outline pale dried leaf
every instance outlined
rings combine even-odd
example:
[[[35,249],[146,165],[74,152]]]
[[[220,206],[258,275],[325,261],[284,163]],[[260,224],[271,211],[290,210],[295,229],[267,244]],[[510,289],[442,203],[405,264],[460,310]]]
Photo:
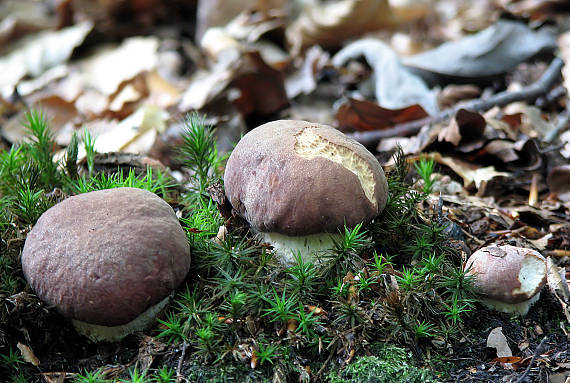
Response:
[[[17,347],[20,351],[24,360],[28,363],[33,364],[31,365],[37,366],[40,364],[40,360],[36,357],[33,351],[29,346],[23,344],[23,343],[17,342]]]
[[[547,283],[549,288],[551,292],[561,300],[565,302],[570,302],[570,293],[569,289],[568,284],[565,277],[565,268],[559,267],[553,262],[552,257],[547,257]]]
[[[375,89],[376,100],[380,106],[389,109],[401,109],[416,104],[420,105],[427,112],[431,114],[438,112],[436,92],[429,89],[422,79],[405,68],[397,55],[388,45],[377,39],[365,38],[350,44],[337,53],[332,60],[333,65],[340,67],[350,60],[363,56],[374,71]]]
[[[83,61],[80,65],[83,76],[83,81],[85,86],[94,88],[104,95],[109,96],[116,92],[120,84],[133,78],[143,72],[153,70],[156,66],[158,60],[157,53],[159,42],[158,38],[150,36],[151,37],[134,37],[124,40],[120,46],[116,47],[106,47],[101,49],[89,58]]]
[[[393,26],[397,24],[398,18],[392,11],[387,0],[343,0],[325,3],[317,2],[309,7],[305,8],[303,13],[286,30],[287,40],[292,47],[291,51],[294,56],[298,55],[304,48],[314,45],[329,46],[339,46],[347,38],[360,35],[370,31]]]
[[[94,25],[89,20],[76,25],[57,31],[53,31],[43,32],[18,41],[17,46],[9,53],[0,58],[0,93],[6,97],[12,93],[15,85],[26,75],[37,76],[41,74],[48,69],[61,64],[67,61],[75,48],[81,44]]]
[[[99,153],[103,153],[125,151],[129,151],[133,153],[146,153],[153,144],[157,134],[165,130],[169,115],[165,110],[153,105],[145,105],[116,125],[107,125],[107,129],[100,135],[95,135],[95,150]],[[85,150],[81,144],[79,150],[78,159],[85,158]]]
[[[469,188],[473,183],[477,189],[479,188],[482,182],[491,180],[496,177],[511,177],[510,173],[496,171],[493,166],[482,167],[456,158],[441,156],[438,152],[434,157],[437,162],[449,167],[458,175],[463,179],[465,188]]]
[[[465,37],[459,40],[445,43],[435,49],[403,59],[404,64],[418,70],[420,74],[432,78],[433,74],[473,79],[482,77],[499,75],[540,52],[545,51],[552,51],[557,47],[553,31],[547,27],[535,32],[522,22],[501,19],[488,28],[473,35]]]
[[[502,327],[497,327],[492,330],[489,334],[487,340],[487,347],[496,349],[497,357],[510,357],[513,355],[511,350],[508,345],[507,340],[505,336],[502,331]]]

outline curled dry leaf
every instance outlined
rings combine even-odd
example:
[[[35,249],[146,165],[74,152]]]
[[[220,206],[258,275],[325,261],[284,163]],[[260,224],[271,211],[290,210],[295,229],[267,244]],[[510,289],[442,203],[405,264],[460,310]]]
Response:
[[[287,41],[292,46],[291,51],[295,57],[306,47],[317,45],[328,47],[341,45],[344,40],[351,37],[361,35],[367,32],[396,25],[399,18],[393,13],[388,0],[343,0],[334,2],[325,3],[319,2],[304,9],[300,16],[286,30]]]
[[[428,115],[420,105],[414,105],[401,109],[386,109],[371,101],[359,100],[350,98],[338,108],[336,115],[341,130],[350,131],[360,131],[384,129],[393,126],[397,124],[422,118]]]
[[[512,351],[508,345],[507,340],[505,336],[502,331],[502,327],[497,327],[492,330],[489,334],[487,340],[487,347],[496,349],[497,355],[499,358],[506,357],[512,357]]]
[[[478,189],[483,182],[487,182],[497,177],[510,177],[512,174],[505,172],[498,172],[493,166],[481,167],[478,165],[455,158],[442,156],[438,153],[434,153],[434,158],[437,162],[450,168],[463,179],[464,185],[465,188],[469,188],[474,185]]]
[[[404,64],[417,70],[418,74],[427,79],[433,80],[435,76],[458,78],[477,79],[499,75],[540,52],[556,50],[556,43],[553,31],[547,28],[534,31],[525,24],[521,22],[506,20],[499,20],[498,22],[486,29],[475,34],[456,41],[448,42],[432,50],[416,55],[407,57],[402,60]]]
[[[463,152],[468,152],[483,146],[483,135],[486,125],[486,121],[479,113],[468,111],[464,109],[460,109],[456,114],[447,127],[441,130],[438,137],[439,141],[445,141],[449,142],[458,148],[457,149]]]
[[[74,49],[82,43],[87,35],[93,29],[93,23],[86,21],[58,31],[48,31],[37,34],[17,42],[17,45],[7,54],[0,58],[0,95],[7,98],[13,91],[16,84],[26,75],[37,76],[41,74],[48,69],[54,67],[67,61],[71,55]]]
[[[30,363],[35,366],[37,366],[40,364],[40,360],[36,357],[32,349],[28,346],[22,343],[18,342],[17,347],[20,351],[24,360],[28,363]]]
[[[350,44],[337,53],[332,59],[333,66],[341,67],[350,60],[364,56],[374,73],[375,96],[379,105],[385,108],[394,109],[404,108],[418,103],[427,112],[431,114],[438,112],[436,93],[428,88],[424,81],[401,64],[399,56],[388,45],[377,39],[368,38],[359,40]]]
[[[546,181],[550,191],[551,192],[556,194],[559,200],[566,202],[570,201],[570,165],[563,165],[552,168],[548,174]]]
[[[149,71],[155,68],[157,61],[157,53],[159,42],[156,37],[133,37],[123,41],[121,45],[117,47],[104,47],[80,64],[84,86],[91,87],[95,89],[104,95],[109,96],[116,92],[120,84],[125,81],[130,80],[144,71]]]

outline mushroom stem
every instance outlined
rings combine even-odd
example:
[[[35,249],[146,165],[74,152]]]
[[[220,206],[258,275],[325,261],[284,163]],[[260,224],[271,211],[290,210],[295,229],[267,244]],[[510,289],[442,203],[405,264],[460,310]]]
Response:
[[[301,256],[304,261],[310,261],[314,263],[319,263],[319,259],[318,254],[334,248],[335,241],[342,241],[343,235],[339,233],[321,233],[303,236],[289,236],[274,232],[258,232],[257,235],[262,242],[270,243],[278,261],[285,266],[292,266],[296,261],[296,254],[300,252]]]
[[[72,320],[72,324],[77,332],[95,342],[103,341],[112,342],[116,342],[121,340],[128,335],[135,332],[142,331],[150,327],[154,322],[156,317],[168,304],[172,295],[165,298],[156,304],[150,307],[137,317],[131,321],[125,324],[116,326],[105,326],[92,324],[78,320]]]
[[[528,300],[522,302],[516,303],[506,303],[496,300],[488,298],[480,298],[480,302],[485,306],[489,308],[500,312],[509,313],[517,313],[524,317],[527,314],[531,306],[538,301],[541,293],[538,293]]]

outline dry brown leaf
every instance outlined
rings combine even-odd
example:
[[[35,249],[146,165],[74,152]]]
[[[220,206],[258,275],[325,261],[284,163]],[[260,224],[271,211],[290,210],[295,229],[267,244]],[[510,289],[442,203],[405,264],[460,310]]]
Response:
[[[456,114],[447,127],[444,128],[439,132],[438,141],[447,141],[457,147],[461,144],[462,148],[457,148],[462,151],[467,152],[476,149],[483,137],[483,133],[486,125],[486,121],[479,113],[468,111],[464,109],[460,109]],[[473,144],[477,140],[475,147],[475,149]]]
[[[361,35],[367,32],[396,25],[399,18],[394,14],[387,0],[343,0],[334,2],[324,3],[319,2],[305,9],[298,18],[286,29],[287,42],[292,46],[291,50],[293,55],[297,57],[304,48],[314,45],[320,45],[325,47],[340,46],[344,40],[350,37]]]
[[[7,54],[0,58],[0,94],[6,97],[12,93],[15,86],[25,75],[38,76],[48,69],[52,68],[67,61],[75,48],[81,44],[87,35],[93,29],[93,25],[90,21],[86,21],[58,31],[48,31],[37,34],[18,41],[16,46]]]
[[[132,79],[143,72],[152,70],[156,67],[157,61],[157,51],[159,43],[158,38],[150,36],[151,37],[134,37],[124,40],[120,46],[106,47],[100,49],[90,57],[84,60],[79,64],[82,75],[82,79],[84,86],[95,89],[103,95],[108,96],[114,94],[122,83]]]
[[[502,331],[502,327],[497,327],[492,330],[489,334],[487,340],[487,347],[496,349],[496,353],[499,358],[508,357],[512,357],[512,351],[508,345],[507,340],[505,336]]]
[[[374,72],[374,91],[376,100],[380,106],[390,109],[398,109],[408,107],[418,103],[427,113],[434,114],[438,111],[436,92],[430,89],[421,78],[402,65],[400,58],[388,45],[377,39],[366,38],[356,41],[343,48],[332,59],[333,66],[341,67],[351,60],[359,58],[363,56]]]
[[[383,108],[374,102],[363,100],[350,99],[339,107],[336,117],[342,130],[352,131],[356,130],[360,131],[384,129],[397,124],[422,118],[428,115],[420,105],[413,105],[406,108],[394,110]]]
[[[37,366],[40,364],[40,360],[36,357],[32,349],[28,346],[18,341],[17,346],[17,347],[20,351],[24,360],[25,361],[35,366]]]
[[[481,186],[482,182],[487,182],[496,177],[510,177],[512,174],[505,172],[497,172],[493,166],[481,167],[478,165],[463,161],[456,158],[442,156],[438,153],[435,153],[434,158],[439,163],[447,166],[463,179],[465,188],[467,189],[474,185],[477,189]]]
[[[549,189],[551,193],[555,193],[558,199],[562,201],[566,202],[570,201],[570,164],[566,164],[568,165],[563,165],[552,168],[549,172],[546,181]]]

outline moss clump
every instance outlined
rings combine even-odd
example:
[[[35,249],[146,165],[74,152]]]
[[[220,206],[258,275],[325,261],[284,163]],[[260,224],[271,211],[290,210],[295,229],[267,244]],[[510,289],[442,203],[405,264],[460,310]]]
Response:
[[[373,356],[358,356],[355,361],[342,370],[332,370],[327,377],[327,381],[331,383],[342,383],[346,382],[361,383],[434,383],[440,382],[430,370],[425,369],[414,366],[411,362],[411,354],[405,350],[394,345],[382,344],[378,344],[373,349]]]

